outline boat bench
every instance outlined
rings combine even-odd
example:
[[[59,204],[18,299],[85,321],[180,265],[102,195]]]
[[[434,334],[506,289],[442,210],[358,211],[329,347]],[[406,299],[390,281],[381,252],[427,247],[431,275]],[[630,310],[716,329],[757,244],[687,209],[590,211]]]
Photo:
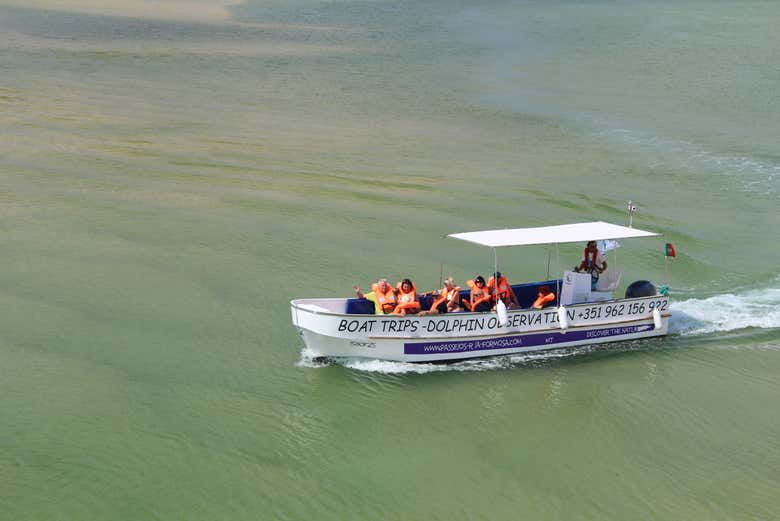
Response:
[[[550,281],[537,282],[513,285],[511,286],[522,308],[530,308],[538,296],[538,291],[541,286],[546,285],[555,293],[556,287],[560,288],[562,280],[548,280]],[[346,314],[375,314],[375,307],[373,302],[367,299],[347,298]],[[420,296],[419,298],[422,310],[429,310],[433,302],[438,297],[428,296]],[[469,298],[470,290],[460,290],[460,296],[462,300]],[[545,305],[545,307],[554,307],[558,305],[558,299],[556,294],[556,299]]]

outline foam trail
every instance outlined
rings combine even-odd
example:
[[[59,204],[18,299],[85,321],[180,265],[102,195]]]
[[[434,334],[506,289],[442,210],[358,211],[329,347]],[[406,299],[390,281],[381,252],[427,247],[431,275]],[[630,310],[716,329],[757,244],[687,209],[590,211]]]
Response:
[[[671,306],[673,314],[670,325],[670,333],[685,335],[704,334],[721,331],[729,331],[751,327],[760,328],[780,328],[780,286],[750,290],[737,294],[722,294],[703,299],[691,299],[680,302],[673,302]]]
[[[661,138],[645,132],[620,128],[615,128],[598,133],[611,139],[657,153],[659,159],[650,166],[657,167],[671,167],[677,169],[683,169],[693,172],[726,176],[740,180],[744,191],[767,196],[777,196],[780,191],[780,164],[770,160],[736,155],[725,155],[684,141]]]
[[[507,369],[520,366],[537,364],[557,359],[580,355],[592,350],[592,346],[581,346],[581,347],[522,354],[499,356],[445,363],[414,363],[355,358],[340,358],[324,361],[316,357],[313,352],[306,348],[301,351],[301,360],[296,364],[300,367],[318,368],[325,367],[334,363],[359,371],[387,374],[422,374],[438,372],[474,372]]]
[[[317,368],[321,367],[325,367],[329,365],[329,363],[320,357],[313,351],[309,347],[304,347],[301,351],[301,359],[295,364],[299,367]]]
[[[413,363],[376,360],[350,359],[340,360],[339,362],[346,367],[356,370],[389,374],[420,374],[451,371],[462,372],[474,372],[507,369],[519,366],[541,363],[546,361],[578,355],[591,350],[587,345],[582,348],[500,356],[446,363]]]

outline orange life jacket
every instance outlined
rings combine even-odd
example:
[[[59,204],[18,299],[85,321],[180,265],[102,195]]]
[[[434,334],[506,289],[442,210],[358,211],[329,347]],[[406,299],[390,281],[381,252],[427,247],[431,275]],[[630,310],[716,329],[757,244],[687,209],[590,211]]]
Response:
[[[583,263],[582,263],[584,267],[590,267],[588,268],[596,267],[596,264],[599,252],[598,249],[591,251],[586,247],[583,254]],[[591,258],[589,260],[589,254]]]
[[[397,302],[396,295],[392,287],[388,284],[386,285],[387,291],[383,294],[379,287],[379,284],[375,283],[371,286],[377,302],[381,308],[382,312],[386,314],[392,312],[396,306]]]
[[[470,307],[472,311],[480,304],[484,302],[488,302],[492,300],[492,296],[490,295],[490,291],[486,284],[481,290],[473,280],[468,280],[467,283],[471,289],[470,296]]]
[[[553,301],[555,298],[555,294],[552,292],[550,292],[544,295],[539,292],[537,300],[533,303],[532,307],[536,309],[542,309],[546,303]]]
[[[497,297],[506,302],[510,298],[510,294],[511,288],[505,276],[502,275],[498,283],[498,289],[496,293],[496,285],[493,275],[489,278],[487,286],[497,295]]]
[[[398,304],[393,312],[395,314],[400,314],[401,309],[407,311],[420,309],[420,304],[417,297],[416,291],[416,287],[413,283],[410,292],[404,292],[402,288],[402,283],[399,282],[397,286],[398,296]]]
[[[459,287],[454,287],[449,291],[446,286],[441,289],[439,298],[432,303],[431,308],[432,310],[437,308],[441,304],[445,302],[448,304],[453,301],[458,294],[461,288]]]

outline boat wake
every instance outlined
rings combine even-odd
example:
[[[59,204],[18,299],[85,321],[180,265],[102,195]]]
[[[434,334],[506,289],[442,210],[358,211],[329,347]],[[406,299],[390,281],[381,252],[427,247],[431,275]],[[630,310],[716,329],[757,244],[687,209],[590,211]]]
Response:
[[[599,132],[601,136],[646,150],[657,154],[658,159],[649,164],[655,168],[671,168],[724,176],[742,183],[742,189],[746,192],[767,196],[776,196],[780,190],[780,164],[774,161],[746,156],[720,154],[713,151],[685,141],[666,139],[645,132],[620,128],[613,128]]]
[[[531,367],[543,365],[553,361],[581,355],[593,351],[595,347],[589,346],[578,347],[549,351],[531,353],[489,357],[485,358],[443,363],[414,363],[392,362],[377,360],[353,360],[345,361],[344,366],[357,370],[394,374],[407,373],[422,373],[453,371],[462,372],[475,372],[511,369],[524,366]]]
[[[389,361],[373,359],[347,358],[330,358],[326,359],[312,357],[312,353],[304,349],[301,360],[297,365],[305,367],[323,367],[335,364],[352,369],[360,371],[389,374],[423,374],[437,372],[465,372],[488,371],[514,368],[520,366],[533,366],[542,364],[555,360],[579,355],[592,351],[594,347],[588,346],[581,347],[524,354],[507,355],[465,360],[459,362],[423,363],[416,363]]]
[[[780,278],[778,276],[773,287],[752,289],[734,294],[722,294],[700,299],[691,299],[679,302],[672,302],[671,307],[673,315],[670,323],[669,334],[696,335],[750,328],[780,328]]]

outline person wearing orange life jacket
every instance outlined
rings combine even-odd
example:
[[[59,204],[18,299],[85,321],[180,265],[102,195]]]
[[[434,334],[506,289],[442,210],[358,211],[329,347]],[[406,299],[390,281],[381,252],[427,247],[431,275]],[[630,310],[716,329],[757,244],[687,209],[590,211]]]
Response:
[[[410,279],[407,278],[397,284],[397,294],[398,302],[392,314],[404,315],[411,314],[418,314],[421,308],[417,295],[415,286]]]
[[[485,282],[484,278],[480,275],[473,280],[466,281],[471,289],[470,294],[470,298],[468,304],[469,309],[473,312],[481,312],[490,311],[492,307],[492,298],[491,293]]]
[[[488,281],[487,285],[494,297],[495,305],[500,298],[508,309],[516,309],[521,307],[517,298],[507,280],[500,272],[496,272],[495,276],[491,276]],[[496,279],[498,280],[498,284],[496,286]]]
[[[433,302],[429,311],[420,312],[421,315],[442,314],[460,311],[460,287],[456,286],[452,278],[448,277],[444,282],[445,286],[437,292],[427,293],[438,297]]]
[[[359,285],[353,285],[357,298],[365,298],[374,302],[375,310],[375,314],[389,314],[394,311],[398,302],[396,291],[387,281],[387,279],[382,278],[372,285],[372,292],[368,293],[364,295],[360,290]]]
[[[533,302],[532,308],[537,309],[541,309],[550,303],[555,300],[555,295],[546,284],[539,288],[538,297],[534,303]]]
[[[599,275],[607,269],[607,264],[604,255],[598,250],[596,241],[589,241],[583,253],[583,259],[579,265],[573,270],[576,272],[583,272],[591,274],[591,289],[594,290],[599,279]]]

